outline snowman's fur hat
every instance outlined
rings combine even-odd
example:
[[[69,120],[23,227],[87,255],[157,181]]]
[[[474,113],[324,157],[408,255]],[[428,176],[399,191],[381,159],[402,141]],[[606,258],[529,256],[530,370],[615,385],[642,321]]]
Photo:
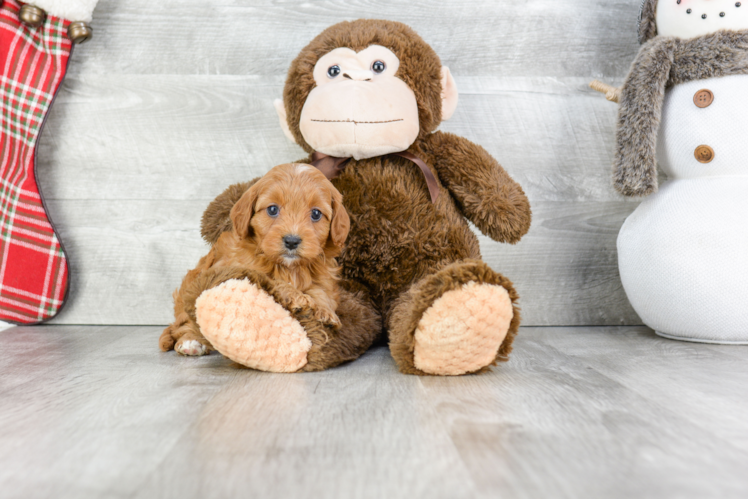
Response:
[[[642,0],[640,8],[638,31],[638,38],[640,45],[657,36],[656,13],[657,0]]]
[[[709,78],[748,74],[748,30],[736,31],[721,31],[690,39],[681,39],[674,37],[658,37],[647,42],[640,50],[623,85],[620,101],[613,177],[615,188],[622,194],[628,196],[643,196],[657,191],[656,144],[665,92],[668,87],[682,83]]]

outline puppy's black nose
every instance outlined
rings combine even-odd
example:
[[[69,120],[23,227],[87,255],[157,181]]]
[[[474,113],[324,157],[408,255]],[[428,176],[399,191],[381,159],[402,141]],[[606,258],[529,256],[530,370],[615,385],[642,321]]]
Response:
[[[292,250],[296,249],[302,240],[299,236],[295,235],[287,235],[283,237],[283,241],[285,246],[288,250]]]

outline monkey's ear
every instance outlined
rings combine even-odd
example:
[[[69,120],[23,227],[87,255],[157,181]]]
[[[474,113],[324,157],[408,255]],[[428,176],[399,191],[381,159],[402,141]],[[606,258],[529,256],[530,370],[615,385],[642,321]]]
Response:
[[[291,132],[287,120],[287,116],[284,104],[282,99],[275,99],[273,103],[279,117],[281,127],[286,137],[292,142],[297,143]]]
[[[450,72],[448,67],[442,65],[441,72],[441,81],[442,115],[441,119],[444,121],[448,120],[453,114],[456,108],[458,100],[458,93],[455,81]]]
[[[240,239],[244,239],[252,235],[253,232],[250,226],[251,219],[254,214],[254,207],[259,194],[258,182],[249,188],[235,204],[230,211],[230,216],[232,223],[234,232],[238,235]]]

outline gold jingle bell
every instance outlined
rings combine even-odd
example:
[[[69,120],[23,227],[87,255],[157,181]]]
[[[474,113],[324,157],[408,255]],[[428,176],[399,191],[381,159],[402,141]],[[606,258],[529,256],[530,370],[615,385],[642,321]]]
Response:
[[[92,38],[93,31],[91,27],[86,23],[81,21],[77,21],[71,23],[68,28],[67,32],[70,39],[74,44],[81,44],[87,41]]]
[[[42,25],[46,17],[46,14],[44,10],[38,7],[29,4],[25,4],[21,7],[19,16],[22,23],[29,27],[36,28]]]

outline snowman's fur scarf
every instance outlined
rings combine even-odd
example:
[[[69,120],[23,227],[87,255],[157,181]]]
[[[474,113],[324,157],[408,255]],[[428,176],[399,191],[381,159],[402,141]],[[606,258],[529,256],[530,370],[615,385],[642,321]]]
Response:
[[[665,92],[671,86],[691,81],[724,76],[748,74],[748,30],[736,31],[719,31],[712,34],[685,40],[673,37],[656,37],[643,45],[632,66],[622,89],[618,119],[614,168],[614,184],[617,191],[626,196],[643,196],[657,191],[656,144]]]
[[[644,43],[655,37],[657,35],[656,12],[657,0],[642,0],[639,18],[638,37],[640,43]]]
[[[96,5],[99,0],[28,0],[26,3],[36,6],[42,9],[49,15],[66,19],[72,22],[81,21],[88,23],[92,21],[92,14]]]

